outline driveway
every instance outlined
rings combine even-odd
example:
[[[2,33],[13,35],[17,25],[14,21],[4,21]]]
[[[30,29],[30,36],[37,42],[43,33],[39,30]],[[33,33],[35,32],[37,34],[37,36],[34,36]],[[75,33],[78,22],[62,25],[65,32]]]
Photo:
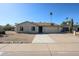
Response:
[[[35,35],[35,36],[32,42],[33,43],[55,43],[55,41],[50,37],[46,34],[39,34]]]

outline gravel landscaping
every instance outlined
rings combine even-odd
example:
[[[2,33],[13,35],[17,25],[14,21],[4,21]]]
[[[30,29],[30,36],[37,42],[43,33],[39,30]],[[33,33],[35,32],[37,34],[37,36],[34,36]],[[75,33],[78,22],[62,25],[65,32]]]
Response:
[[[79,37],[78,36],[74,36],[74,35],[69,33],[66,33],[62,34],[49,34],[50,37],[58,43],[79,43]]]
[[[35,35],[33,34],[29,34],[17,33],[13,31],[8,31],[7,30],[6,35],[3,36],[5,37],[0,37],[0,43],[4,43],[2,42],[9,43],[31,43]]]

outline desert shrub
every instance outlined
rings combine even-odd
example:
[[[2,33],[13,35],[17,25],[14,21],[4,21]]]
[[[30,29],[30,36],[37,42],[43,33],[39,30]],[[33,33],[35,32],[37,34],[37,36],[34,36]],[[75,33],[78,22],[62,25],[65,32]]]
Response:
[[[0,34],[5,34],[5,31],[3,27],[4,26],[0,26]]]
[[[7,31],[14,31],[14,26],[9,25],[11,24],[7,24],[4,26],[4,30]]]
[[[0,31],[0,34],[5,34],[5,31]]]

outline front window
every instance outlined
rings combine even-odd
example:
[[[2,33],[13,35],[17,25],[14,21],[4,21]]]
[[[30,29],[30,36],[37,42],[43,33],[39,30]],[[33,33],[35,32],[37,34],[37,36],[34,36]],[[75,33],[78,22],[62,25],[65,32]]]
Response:
[[[21,25],[20,30],[21,31],[23,31],[23,27]]]

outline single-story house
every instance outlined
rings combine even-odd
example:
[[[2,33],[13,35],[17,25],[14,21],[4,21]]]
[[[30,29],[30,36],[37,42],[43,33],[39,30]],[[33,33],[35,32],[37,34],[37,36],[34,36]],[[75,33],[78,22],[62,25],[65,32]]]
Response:
[[[27,22],[21,22],[23,23],[16,24],[15,30],[16,32],[25,33],[54,33],[61,32],[62,27],[58,25],[49,23],[44,23],[38,22],[40,23],[31,22],[25,21]]]

